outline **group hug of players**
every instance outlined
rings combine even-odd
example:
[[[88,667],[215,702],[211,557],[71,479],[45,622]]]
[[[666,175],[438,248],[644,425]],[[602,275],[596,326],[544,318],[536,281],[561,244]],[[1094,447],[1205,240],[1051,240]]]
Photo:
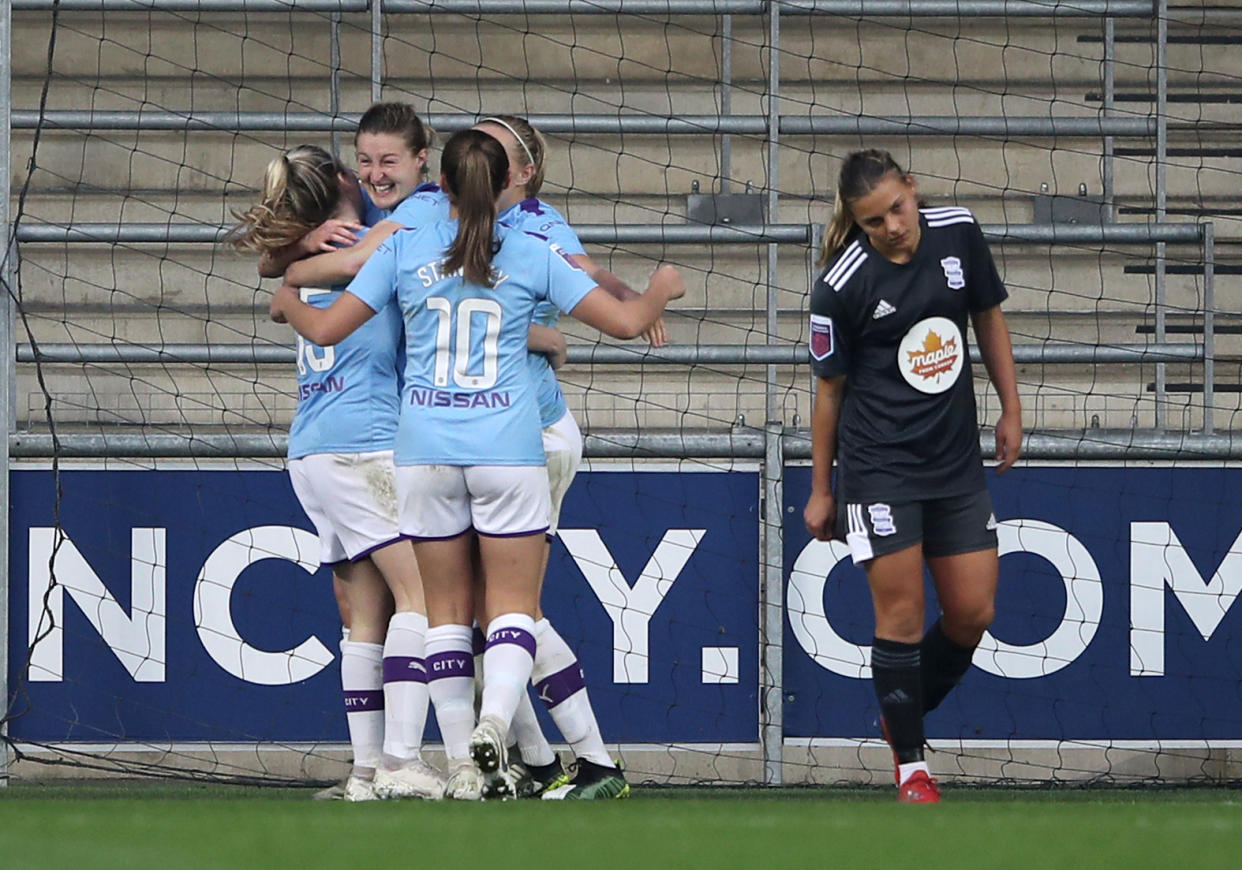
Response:
[[[567,221],[540,198],[547,143],[524,118],[489,116],[443,143],[437,183],[427,183],[431,133],[408,104],[381,102],[363,114],[355,138],[356,172],[317,146],[297,147],[268,164],[261,201],[240,215],[233,242],[258,256],[260,276],[283,279],[271,300],[270,316],[297,331],[298,402],[289,437],[289,473],[297,497],[319,533],[322,563],[331,565],[343,624],[341,680],[354,763],[346,781],[320,794],[352,801],[384,799],[616,799],[631,788],[605,746],[575,653],[541,613],[540,592],[562,501],[582,458],[582,439],[554,374],[567,352],[556,322],[562,311],[615,338],[666,342],[663,308],[686,291],[679,270],[662,265],[640,294],[590,259]],[[913,180],[883,151],[850,154],[842,168],[836,215],[825,242],[822,274],[811,293],[810,348],[818,385],[813,421],[814,484],[805,512],[808,530],[819,539],[843,538],[867,573],[877,613],[872,666],[884,734],[893,748],[902,802],[935,802],[940,793],[923,760],[923,718],[961,678],[991,617],[997,570],[995,523],[983,477],[965,330],[968,317],[1003,409],[996,436],[1002,471],[1018,457],[1021,428],[1012,353],[999,305],[1006,293],[972,215],[961,208],[920,210]],[[575,758],[572,780],[541,730],[529,698],[532,683]],[[447,760],[443,772],[421,757],[428,704],[434,706]],[[924,633],[922,574],[925,559],[935,580],[943,613]]]

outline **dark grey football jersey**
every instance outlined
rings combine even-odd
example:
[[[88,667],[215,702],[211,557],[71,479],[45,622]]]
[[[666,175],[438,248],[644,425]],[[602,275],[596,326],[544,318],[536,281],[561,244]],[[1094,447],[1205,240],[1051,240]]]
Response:
[[[918,249],[909,264],[895,264],[876,252],[862,233],[840,250],[815,283],[810,298],[810,343],[813,371],[820,377],[846,376],[844,397],[838,429],[838,499],[851,502],[900,501],[966,494],[984,487],[967,328],[969,313],[998,306],[1008,296],[981,232],[969,209],[951,207],[923,209],[920,217],[922,233]]]

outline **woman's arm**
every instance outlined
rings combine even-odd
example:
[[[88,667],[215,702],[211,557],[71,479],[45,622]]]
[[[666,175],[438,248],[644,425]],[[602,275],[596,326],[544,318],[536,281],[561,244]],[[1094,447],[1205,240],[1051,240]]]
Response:
[[[559,329],[535,324],[531,324],[528,334],[528,351],[545,355],[553,370],[559,369],[565,362],[567,358],[567,344],[564,336]]]
[[[673,266],[666,265],[659,268],[653,273],[646,291],[624,301],[618,300],[598,286],[587,294],[569,313],[574,317],[615,338],[628,339],[637,337],[649,329],[660,316],[668,302],[681,297],[685,292],[685,285],[679,271]]]
[[[818,378],[811,423],[812,473],[811,493],[804,509],[804,522],[809,533],[818,540],[827,541],[833,538],[836,516],[836,504],[831,488],[831,472],[837,445],[837,431],[845,384],[845,376],[829,378]]]
[[[272,320],[279,323],[288,323],[304,338],[321,347],[331,346],[340,342],[373,316],[375,312],[357,296],[348,292],[342,293],[328,308],[320,309],[303,302],[297,289],[284,283],[274,294],[270,304],[270,315]]]
[[[972,317],[976,339],[982,359],[1001,404],[1001,415],[995,427],[997,473],[1002,473],[1012,466],[1020,454],[1022,443],[1022,430],[1021,411],[1011,339],[1001,308],[997,305],[974,313]]]
[[[386,220],[374,225],[358,244],[292,262],[283,272],[285,283],[296,287],[307,286],[319,286],[328,287],[347,282],[357,275],[362,266],[378,246],[403,225]]]
[[[612,272],[595,264],[587,254],[577,254],[570,258],[595,281],[599,287],[619,301],[624,301],[641,295]],[[653,347],[663,347],[667,342],[667,332],[662,317],[658,317],[641,335]]]

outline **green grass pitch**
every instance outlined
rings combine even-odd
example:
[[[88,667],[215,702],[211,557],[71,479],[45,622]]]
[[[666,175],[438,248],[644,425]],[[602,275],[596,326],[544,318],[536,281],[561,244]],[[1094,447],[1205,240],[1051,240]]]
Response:
[[[129,868],[245,870],[249,868],[451,870],[459,868],[750,868],[994,868],[1008,870],[1100,868],[1168,868],[1204,870],[1242,869],[1242,792],[1224,789],[1056,790],[946,789],[940,806],[901,807],[889,790],[809,789],[748,790],[636,788],[632,800],[606,803],[427,804],[406,802],[351,805],[311,801],[309,790],[114,782],[39,785],[16,783],[0,791],[0,869]]]

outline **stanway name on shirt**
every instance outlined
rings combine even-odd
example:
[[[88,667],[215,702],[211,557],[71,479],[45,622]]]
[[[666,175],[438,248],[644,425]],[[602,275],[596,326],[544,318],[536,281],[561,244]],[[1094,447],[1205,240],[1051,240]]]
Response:
[[[452,273],[445,273],[442,269],[443,261],[433,261],[421,266],[416,272],[422,287],[429,288],[446,278],[459,277],[464,273],[460,268]],[[493,266],[491,276],[493,289],[508,280],[510,276],[498,268]]]
[[[508,391],[461,392],[413,388],[410,394],[409,404],[427,407],[447,407],[467,409],[481,407],[487,408],[510,407],[511,397]]]
[[[333,376],[323,380],[299,385],[299,400],[304,401],[310,399],[312,395],[321,393],[325,394],[344,391],[346,385],[345,378],[341,376]]]

